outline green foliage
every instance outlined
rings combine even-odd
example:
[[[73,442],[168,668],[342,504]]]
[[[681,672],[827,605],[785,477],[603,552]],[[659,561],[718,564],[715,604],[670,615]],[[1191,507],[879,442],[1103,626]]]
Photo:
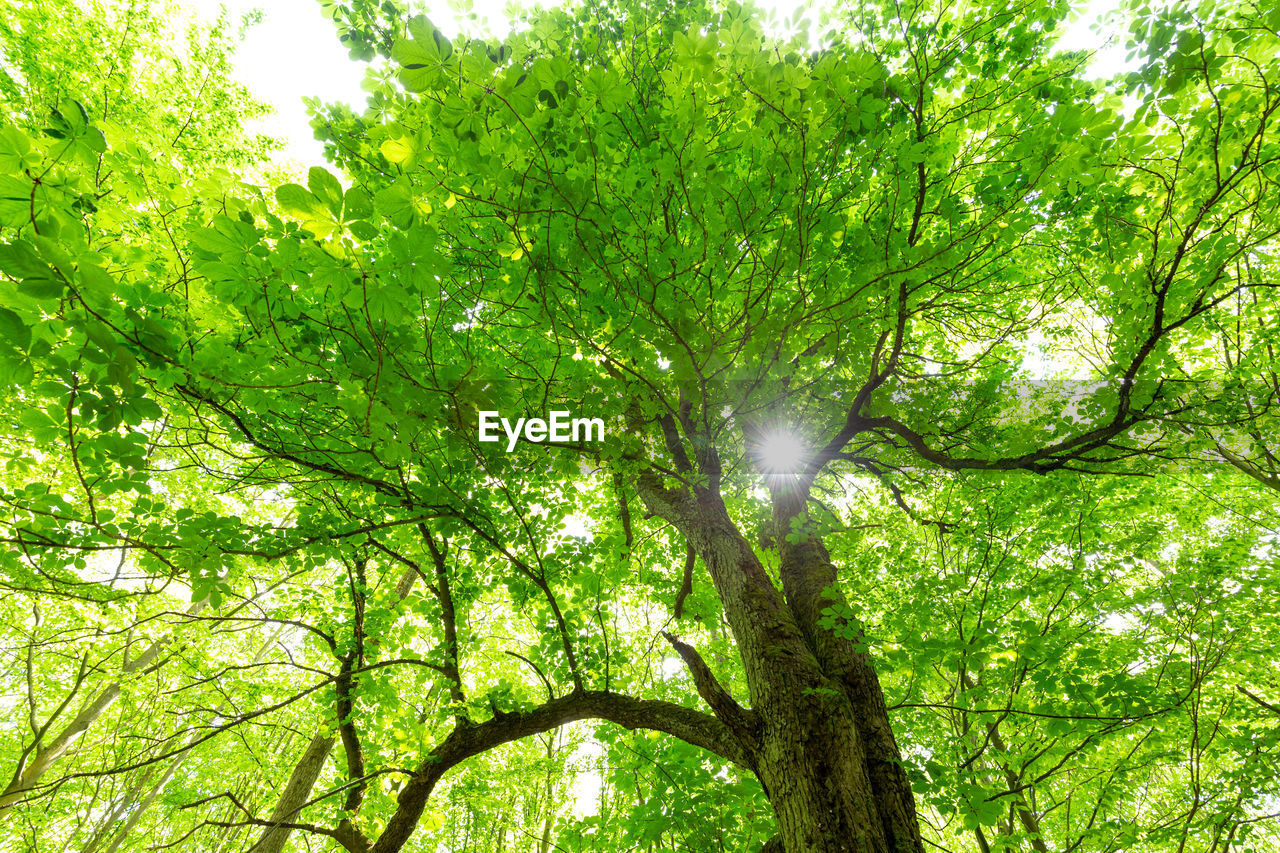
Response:
[[[771,694],[751,656],[788,648],[747,635],[745,607],[706,541],[731,541],[755,556],[789,604],[818,650],[826,637],[877,672],[928,840],[947,850],[1262,850],[1274,844],[1280,687],[1266,652],[1277,644],[1274,253],[1279,220],[1275,16],[1244,5],[1128,9],[1136,67],[1113,80],[1087,80],[1082,56],[1051,51],[1067,5],[862,4],[837,7],[819,46],[769,35],[756,11],[739,5],[586,3],[527,15],[502,44],[446,36],[397,2],[322,3],[354,58],[372,60],[368,111],[316,108],[332,162],[268,189],[254,182],[265,144],[240,130],[261,108],[227,77],[235,36],[225,20],[175,39],[161,4],[19,3],[0,25],[0,392],[4,696],[0,757],[11,770],[2,844],[96,850],[249,848],[315,749],[314,782],[302,792],[295,849],[755,849],[775,833],[774,792],[728,750],[703,749],[680,709],[720,732],[733,702],[767,713]],[[478,411],[536,417],[557,409],[607,420],[607,440],[593,445],[479,443]],[[723,689],[713,717],[705,687],[661,639],[664,630],[695,646]],[[760,450],[779,431],[805,445],[795,470],[771,470]],[[849,702],[835,674],[794,690],[822,708]],[[690,504],[725,507],[718,527],[688,522]]]

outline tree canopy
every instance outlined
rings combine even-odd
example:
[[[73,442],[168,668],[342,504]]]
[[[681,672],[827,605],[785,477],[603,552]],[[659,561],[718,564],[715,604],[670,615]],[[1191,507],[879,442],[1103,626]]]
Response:
[[[772,35],[757,9],[736,3],[606,0],[526,13],[505,39],[451,38],[400,2],[322,1],[351,57],[367,63],[368,108],[315,107],[328,165],[278,177],[244,122],[265,110],[229,75],[240,23],[177,27],[178,9],[160,2],[20,2],[0,26],[0,448],[0,609],[3,613],[0,844],[11,850],[654,851],[1263,851],[1280,846],[1280,594],[1276,252],[1280,223],[1280,12],[1251,2],[1124,6],[1132,70],[1096,80],[1086,53],[1055,50],[1068,2],[838,3],[816,37]],[[556,412],[604,423],[603,435],[482,441],[482,418],[549,418]]]

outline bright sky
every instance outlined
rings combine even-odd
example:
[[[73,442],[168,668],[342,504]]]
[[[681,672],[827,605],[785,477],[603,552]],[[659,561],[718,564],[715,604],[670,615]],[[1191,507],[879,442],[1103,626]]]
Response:
[[[207,20],[216,15],[220,6],[225,6],[235,21],[248,10],[262,8],[264,15],[262,23],[252,28],[237,55],[237,76],[260,99],[274,105],[277,114],[254,129],[288,140],[280,160],[294,160],[304,166],[322,162],[322,146],[312,135],[302,98],[311,95],[361,108],[366,95],[362,89],[363,65],[349,60],[345,49],[338,43],[331,23],[323,16],[318,0],[180,0],[181,4]],[[1123,51],[1118,45],[1104,46],[1105,39],[1090,28],[1098,16],[1115,5],[1115,0],[1089,0],[1086,12],[1070,25],[1060,44],[1063,48],[1100,50],[1092,68],[1099,77],[1123,65]],[[475,0],[472,13],[477,19],[465,28],[473,32],[505,33],[509,28],[505,0]],[[450,36],[459,30],[460,15],[449,3],[431,0],[423,5],[427,15]],[[788,17],[800,4],[800,0],[758,0],[761,6]]]

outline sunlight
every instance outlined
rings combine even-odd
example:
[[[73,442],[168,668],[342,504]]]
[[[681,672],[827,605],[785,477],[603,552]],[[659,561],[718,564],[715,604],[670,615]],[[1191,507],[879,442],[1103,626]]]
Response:
[[[796,474],[804,467],[807,455],[807,448],[801,439],[795,432],[787,430],[777,430],[765,435],[757,451],[759,463],[764,473],[770,475]]]

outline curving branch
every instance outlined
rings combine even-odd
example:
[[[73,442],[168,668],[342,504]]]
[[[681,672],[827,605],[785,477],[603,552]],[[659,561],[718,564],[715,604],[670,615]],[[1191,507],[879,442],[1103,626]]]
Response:
[[[501,745],[584,719],[606,720],[628,729],[650,729],[664,732],[707,750],[754,772],[754,760],[727,726],[712,716],[670,702],[640,699],[612,692],[578,690],[529,710],[500,714],[481,724],[459,726],[425,758],[397,799],[397,806],[384,831],[370,849],[372,853],[398,853],[413,833],[434,787],[449,770],[468,759]]]

